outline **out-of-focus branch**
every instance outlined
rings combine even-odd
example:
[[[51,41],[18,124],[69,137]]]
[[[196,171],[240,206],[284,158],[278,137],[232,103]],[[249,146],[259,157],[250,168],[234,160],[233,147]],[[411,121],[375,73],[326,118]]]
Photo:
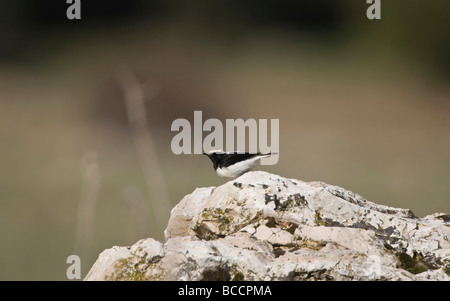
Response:
[[[145,102],[154,99],[157,95],[156,91],[149,89],[144,89],[143,85],[141,84],[131,70],[123,68],[118,73],[117,79],[124,95],[129,123],[132,135],[139,159],[145,178],[151,201],[151,206],[156,224],[159,227],[164,228],[167,222],[168,215],[170,211],[169,198],[165,179],[159,161],[153,137],[148,124],[148,119],[145,107]]]
[[[98,196],[101,180],[101,175],[96,151],[92,151],[85,154],[81,159],[82,189],[78,208],[75,247],[75,254],[81,257],[83,263],[89,263],[89,253],[93,238],[93,233],[95,212],[95,208],[98,200]]]
[[[149,224],[149,217],[148,219],[149,211],[149,205],[147,200],[142,194],[140,190],[136,187],[129,186],[124,189],[123,197],[125,203],[129,209],[133,220],[132,223],[132,234],[129,236],[135,239],[140,239],[144,237],[148,234]]]

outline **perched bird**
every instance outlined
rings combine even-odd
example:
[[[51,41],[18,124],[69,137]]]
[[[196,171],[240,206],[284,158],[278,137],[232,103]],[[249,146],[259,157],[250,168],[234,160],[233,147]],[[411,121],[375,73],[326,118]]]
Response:
[[[210,153],[202,153],[209,157],[213,163],[214,169],[219,176],[226,178],[236,178],[245,173],[251,170],[256,164],[258,160],[262,158],[267,157],[276,153],[271,153],[263,154],[259,153],[235,152],[211,151]]]

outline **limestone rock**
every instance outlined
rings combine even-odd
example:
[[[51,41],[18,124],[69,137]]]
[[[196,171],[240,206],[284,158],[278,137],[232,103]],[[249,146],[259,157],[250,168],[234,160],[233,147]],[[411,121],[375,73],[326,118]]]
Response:
[[[236,179],[217,187],[200,188],[185,197],[173,208],[165,233],[166,243],[161,243],[150,238],[141,240],[131,247],[116,247],[103,251],[84,280],[450,280],[450,216],[439,212],[420,219],[409,210],[390,207],[373,203],[350,191],[320,182],[305,182],[258,171],[247,173]]]

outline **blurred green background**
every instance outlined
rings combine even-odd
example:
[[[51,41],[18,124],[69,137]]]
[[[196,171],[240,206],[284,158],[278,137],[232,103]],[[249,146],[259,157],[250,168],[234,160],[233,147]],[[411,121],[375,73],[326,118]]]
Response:
[[[417,216],[450,211],[450,4],[444,0],[381,1],[381,20],[369,21],[366,17],[367,4],[365,0],[255,1],[183,1],[179,0],[81,1],[81,20],[69,21],[66,17],[67,1],[22,1],[0,1],[0,280],[66,280],[67,258],[71,253],[81,256],[83,278],[100,252],[115,245],[131,245],[141,238],[152,237],[161,240],[171,208],[197,187],[222,185],[226,181],[216,176],[208,159],[199,155],[174,155],[170,149],[172,121],[178,118],[193,120],[193,110],[203,110],[203,118],[280,119],[280,158],[277,165],[257,167],[282,176],[309,181],[322,181],[349,189],[376,203],[411,209]],[[134,74],[143,87],[150,136],[142,138],[155,144],[157,161],[148,161],[147,180],[160,173],[164,182],[156,188],[168,192],[168,200],[157,196],[147,184],[144,165],[130,126],[120,79],[123,72]]]

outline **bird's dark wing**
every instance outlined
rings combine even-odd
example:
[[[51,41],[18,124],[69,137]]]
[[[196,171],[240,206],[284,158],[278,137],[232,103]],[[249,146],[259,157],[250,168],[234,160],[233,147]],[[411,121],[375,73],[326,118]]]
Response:
[[[220,167],[227,167],[236,163],[242,161],[252,158],[261,154],[257,153],[233,153],[231,154],[217,154],[218,158],[220,159],[219,162]]]

